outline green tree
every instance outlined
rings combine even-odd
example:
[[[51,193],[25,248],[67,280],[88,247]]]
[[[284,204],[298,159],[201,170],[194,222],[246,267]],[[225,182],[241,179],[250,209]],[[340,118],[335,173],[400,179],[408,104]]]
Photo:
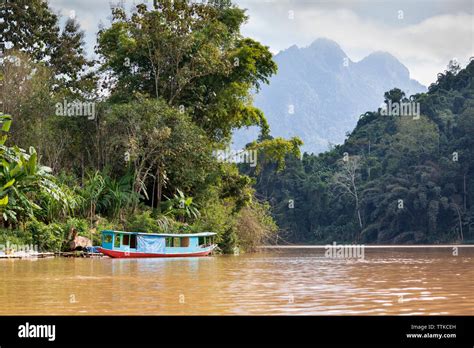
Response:
[[[198,187],[204,188],[212,165],[215,161],[211,154],[211,144],[203,131],[192,122],[189,116],[170,106],[162,100],[151,100],[142,98],[135,102],[115,106],[105,120],[108,134],[116,134],[105,145],[110,161],[115,164],[114,171],[118,172],[123,171],[129,166],[133,169],[134,177],[134,191],[143,194],[146,198],[151,197],[154,206],[159,207],[164,193],[163,188],[167,187],[167,192],[173,192],[178,188],[182,188],[186,192],[194,192]]]
[[[84,35],[75,19],[68,18],[62,31],[59,24],[59,18],[49,7],[48,2],[44,0],[17,0],[4,2],[0,9],[0,16],[3,20],[0,24],[0,36],[2,43],[10,45],[6,54],[11,50],[24,53],[32,59],[34,63],[42,63],[52,70],[60,81],[68,87],[78,85],[79,73],[92,63],[85,58],[84,45],[83,39]]]
[[[276,65],[268,48],[248,38],[241,38],[240,27],[247,18],[242,10],[226,2],[197,3],[184,1],[158,1],[155,10],[149,10],[143,5],[138,5],[135,13],[129,19],[121,9],[114,12],[115,21],[110,28],[99,32],[97,51],[103,58],[103,70],[108,70],[115,78],[117,82],[113,90],[115,99],[128,100],[134,91],[139,91],[153,98],[161,98],[171,105],[183,108],[192,118],[195,123],[205,130],[208,135],[217,140],[228,139],[233,128],[252,125],[261,125],[266,123],[262,114],[251,103],[251,89],[256,89],[276,71]]]
[[[0,8],[0,17],[4,19],[0,24],[0,34],[1,42],[11,44],[15,50],[24,52],[31,56],[36,62],[45,61],[52,57],[59,44],[58,38],[59,34],[58,17],[51,11],[46,0],[17,0],[4,2]]]

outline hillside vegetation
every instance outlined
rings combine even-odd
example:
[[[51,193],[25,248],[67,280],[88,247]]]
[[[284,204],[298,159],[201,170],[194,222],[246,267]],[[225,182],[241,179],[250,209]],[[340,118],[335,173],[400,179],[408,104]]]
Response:
[[[404,116],[388,115],[384,107],[361,115],[357,124],[343,144],[317,156],[305,154],[301,159],[293,156],[288,157],[285,169],[279,172],[276,165],[269,162],[257,170],[247,171],[257,178],[256,189],[261,198],[269,200],[273,208],[275,218],[282,231],[282,241],[298,243],[355,242],[386,244],[391,243],[428,243],[465,242],[474,238],[474,60],[463,69],[456,64],[448,65],[448,70],[438,76],[437,82],[431,85],[427,93],[416,94],[407,98],[401,90],[395,89],[385,93],[385,103],[392,106],[398,103],[414,103],[419,106],[419,113]]]

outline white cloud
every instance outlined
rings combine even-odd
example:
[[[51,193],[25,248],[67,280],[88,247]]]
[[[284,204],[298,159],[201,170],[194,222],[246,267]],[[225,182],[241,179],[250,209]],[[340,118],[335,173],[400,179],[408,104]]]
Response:
[[[474,15],[461,11],[454,13],[436,15],[413,23],[405,23],[406,12],[403,19],[398,19],[398,10],[387,14],[392,17],[389,25],[377,17],[370,18],[366,15],[362,17],[353,10],[345,8],[336,9],[324,7],[318,5],[299,7],[282,3],[266,4],[256,4],[251,2],[244,5],[248,10],[250,18],[243,31],[245,35],[257,37],[265,44],[270,46],[274,53],[293,45],[308,46],[315,38],[324,37],[337,41],[351,59],[357,61],[374,51],[382,50],[392,54],[408,67],[412,77],[427,85],[435,81],[437,73],[443,71],[450,59],[456,58],[462,65],[466,64],[470,56],[474,56],[473,24]],[[289,19],[288,12],[293,6],[294,19]]]
[[[470,56],[474,56],[474,18],[473,11],[474,2],[470,0],[430,1],[417,1],[405,0],[376,2],[339,0],[327,1],[271,0],[234,0],[242,7],[248,9],[249,21],[243,29],[243,33],[269,46],[274,53],[294,45],[306,46],[319,37],[325,37],[337,41],[352,60],[357,61],[374,51],[384,50],[392,54],[408,67],[412,77],[427,85],[435,81],[437,73],[443,71],[450,59],[455,57],[462,65],[466,64]],[[87,51],[92,55],[95,42],[95,35],[99,21],[108,24],[106,17],[110,14],[110,5],[108,0],[50,0],[51,6],[56,10],[61,10],[63,15],[68,15],[70,10],[74,10],[82,27],[86,32]],[[124,0],[125,7],[129,9],[140,0]],[[403,19],[398,19],[400,9],[403,9]],[[289,18],[289,11],[293,11],[294,19]]]

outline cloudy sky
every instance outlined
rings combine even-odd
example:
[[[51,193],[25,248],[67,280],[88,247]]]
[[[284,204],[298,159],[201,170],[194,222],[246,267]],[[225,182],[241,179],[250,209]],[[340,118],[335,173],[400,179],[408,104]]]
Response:
[[[358,61],[373,51],[387,51],[399,59],[410,71],[412,77],[426,85],[435,81],[437,73],[443,71],[450,59],[456,58],[464,67],[470,57],[474,56],[474,0],[284,0],[233,0],[241,7],[247,9],[249,20],[243,29],[243,34],[258,40],[264,44],[269,46],[272,52],[277,53],[295,44],[301,47],[307,46],[317,38],[324,37],[336,41],[353,61]],[[86,33],[88,51],[92,54],[97,30],[100,22],[105,26],[109,25],[110,5],[118,1],[100,0],[49,0],[51,7],[64,16],[75,15]],[[122,0],[126,9],[132,8],[134,4],[143,2],[151,4],[153,0]]]

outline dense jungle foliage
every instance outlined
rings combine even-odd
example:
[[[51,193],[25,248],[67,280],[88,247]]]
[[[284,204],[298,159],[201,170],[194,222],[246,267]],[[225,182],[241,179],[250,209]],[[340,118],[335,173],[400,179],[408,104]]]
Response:
[[[4,50],[1,73],[3,102],[0,183],[0,223],[3,228],[0,243],[10,239],[38,244],[42,250],[60,250],[72,229],[100,244],[100,230],[106,229],[158,232],[186,232],[217,231],[219,245],[224,252],[233,252],[236,248],[251,250],[272,236],[277,231],[267,204],[256,199],[251,178],[239,173],[236,164],[217,160],[212,151],[227,148],[233,129],[253,125],[261,126],[264,143],[257,144],[263,152],[268,145],[277,149],[272,156],[281,164],[287,151],[298,154],[298,141],[271,138],[263,113],[252,105],[252,94],[278,70],[267,47],[241,35],[240,28],[247,19],[245,11],[224,0],[197,3],[185,1],[158,1],[154,6],[141,4],[129,12],[119,7],[112,10],[112,23],[97,32],[96,60],[89,60],[85,54],[83,33],[74,15],[62,21],[43,0],[20,0],[2,5],[0,28]]]
[[[386,106],[398,103],[419,103],[419,115],[391,116],[386,114],[387,107],[361,115],[356,127],[348,136],[345,143],[317,156],[304,153],[303,157],[288,156],[285,169],[279,172],[277,166],[271,163],[258,170],[245,171],[257,178],[256,187],[259,197],[270,202],[278,225],[282,230],[282,242],[301,243],[353,242],[391,244],[465,242],[474,241],[474,61],[463,69],[455,62],[451,62],[446,71],[438,76],[437,82],[430,86],[428,92],[406,97],[398,88],[385,93]]]

